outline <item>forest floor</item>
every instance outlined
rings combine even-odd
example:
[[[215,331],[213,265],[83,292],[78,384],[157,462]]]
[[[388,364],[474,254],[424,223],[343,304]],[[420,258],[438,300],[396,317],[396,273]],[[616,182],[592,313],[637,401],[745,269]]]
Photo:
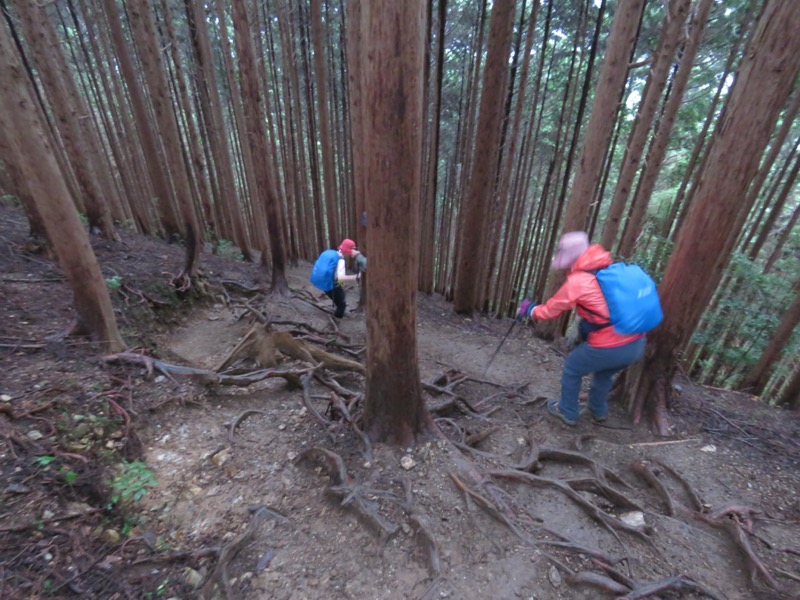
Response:
[[[769,407],[751,396],[698,386],[683,378],[676,383],[669,438],[659,438],[632,422],[619,403],[612,404],[610,420],[598,426],[584,416],[570,429],[548,415],[542,398],[558,395],[562,348],[535,338],[530,328],[516,326],[487,372],[483,372],[511,321],[457,316],[440,296],[418,296],[418,356],[425,397],[440,431],[408,449],[365,444],[340,410],[328,410],[333,393],[358,416],[365,378],[356,370],[318,370],[297,386],[312,364],[286,356],[271,372],[239,360],[241,378],[274,375],[245,385],[212,384],[209,375],[257,322],[256,314],[269,317],[275,329],[351,360],[364,360],[365,322],[352,287],[347,300],[353,311],[337,323],[324,311],[331,303],[307,284],[308,264],[293,265],[288,275],[294,298],[271,298],[263,268],[204,252],[204,275],[214,297],[203,301],[180,299],[168,283],[182,262],[181,248],[125,232],[121,242],[93,240],[130,353],[111,359],[83,340],[64,336],[72,321],[71,294],[59,268],[29,244],[24,216],[14,207],[0,205],[0,533],[0,598],[180,598],[293,599],[508,598],[562,599],[643,598],[800,598],[800,417]],[[206,370],[181,377],[174,366]],[[142,354],[161,362],[146,364]]]

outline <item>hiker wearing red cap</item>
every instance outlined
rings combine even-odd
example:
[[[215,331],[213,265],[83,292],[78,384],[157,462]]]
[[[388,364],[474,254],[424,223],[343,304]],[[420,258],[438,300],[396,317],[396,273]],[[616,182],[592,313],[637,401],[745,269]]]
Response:
[[[586,232],[569,232],[562,236],[552,264],[552,269],[569,271],[561,288],[545,303],[537,304],[528,299],[522,300],[517,315],[518,319],[547,320],[555,318],[567,311],[577,308],[581,342],[566,358],[562,373],[561,398],[547,401],[548,412],[568,425],[575,425],[579,415],[579,395],[583,376],[593,374],[588,400],[589,411],[595,423],[605,421],[608,415],[608,397],[614,375],[642,357],[645,347],[645,332],[662,320],[654,283],[638,266],[613,263],[610,253],[598,244],[590,244]],[[636,269],[644,278],[634,281],[633,300],[626,299],[618,310],[612,291],[606,286],[603,271],[609,273],[620,269],[627,274]],[[655,312],[659,314],[643,315],[650,320],[643,325],[639,323],[629,327],[622,325],[628,315],[638,316],[638,312]],[[622,319],[612,312],[610,306],[622,313]],[[630,288],[629,282],[623,279],[623,286]],[[624,289],[625,294],[630,294],[631,289]],[[650,294],[652,302],[646,302]]]
[[[360,274],[346,275],[345,257],[357,257],[361,254],[356,248],[355,242],[350,239],[344,239],[337,250],[331,249],[322,252],[313,266],[310,278],[311,283],[324,292],[333,301],[335,308],[335,316],[340,319],[344,316],[346,308],[346,296],[344,286],[344,281],[359,281]]]

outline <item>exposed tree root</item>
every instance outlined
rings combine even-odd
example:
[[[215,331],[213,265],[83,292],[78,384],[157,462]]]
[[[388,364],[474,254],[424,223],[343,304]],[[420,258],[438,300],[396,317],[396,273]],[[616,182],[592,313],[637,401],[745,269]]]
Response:
[[[343,459],[339,454],[320,447],[314,447],[300,454],[294,461],[296,465],[308,461],[316,461],[324,466],[333,483],[327,488],[327,492],[336,497],[341,499],[341,506],[347,506],[353,510],[360,521],[368,525],[379,534],[382,541],[386,541],[399,530],[399,526],[380,515],[374,501],[368,500],[366,496],[374,492],[372,490],[366,489],[354,482],[348,473]]]
[[[466,486],[454,472],[448,472],[451,478],[459,489],[471,500],[474,501],[494,519],[500,523],[506,526],[519,538],[527,543],[531,543],[531,539],[510,520],[493,502]]]
[[[729,533],[737,548],[746,560],[751,581],[756,585],[759,575],[772,590],[781,591],[781,587],[764,564],[758,557],[753,549],[747,534],[746,527],[742,525],[741,520],[737,514],[725,514],[718,518],[697,513],[698,518],[711,525],[720,528]]]
[[[539,461],[546,460],[551,460],[585,465],[591,467],[594,474],[597,479],[604,483],[609,479],[627,488],[630,487],[618,474],[583,454],[577,452],[555,448],[548,446],[539,447],[538,456]]]
[[[441,577],[443,569],[441,559],[441,552],[429,518],[416,507],[413,501],[413,496],[412,487],[410,481],[406,479],[403,483],[405,494],[405,500],[401,505],[417,529],[417,534],[424,540],[424,544],[428,557],[428,566],[430,574],[436,578]]]
[[[675,502],[672,496],[662,482],[660,481],[655,473],[648,465],[641,461],[636,461],[631,464],[631,469],[645,480],[662,498],[666,505],[667,515],[674,516],[677,510]]]
[[[581,572],[567,577],[572,583],[590,585],[628,600],[639,600],[667,592],[690,592],[697,593],[715,600],[724,600],[724,598],[703,585],[688,577],[676,576],[667,578],[653,582],[643,582],[637,581],[625,575],[602,560],[595,560],[594,562],[607,574],[603,575],[592,572]]]
[[[156,370],[175,381],[174,376],[192,379],[203,385],[247,386],[267,379],[277,377],[285,379],[291,386],[300,387],[300,377],[313,369],[280,370],[274,369],[264,369],[240,375],[229,375],[205,369],[174,365],[140,354],[129,352],[125,352],[105,356],[100,359],[110,364],[115,362],[139,364],[145,367],[147,376],[151,378]]]
[[[320,364],[331,370],[346,370],[364,373],[366,368],[361,363],[327,352],[303,341],[295,339],[289,332],[273,331],[270,325],[255,324],[216,369],[216,371],[223,371],[238,361],[245,359],[252,359],[260,366],[264,368],[274,367],[278,362],[277,352],[294,359],[316,366]]]
[[[526,472],[513,470],[500,470],[490,472],[489,475],[493,477],[509,479],[531,484],[537,487],[551,487],[560,491],[584,510],[587,514],[607,528],[613,535],[619,539],[615,532],[619,530],[633,534],[647,541],[651,541],[646,531],[639,527],[629,525],[604,511],[587,500],[572,487],[569,482],[537,476]],[[615,498],[606,497],[610,501],[615,503]],[[636,504],[629,500],[630,504]]]
[[[759,514],[759,511],[751,507],[740,505],[724,505],[709,513],[703,512],[702,505],[697,494],[684,478],[678,477],[674,470],[664,467],[667,471],[678,479],[686,491],[691,503],[695,506],[700,506],[701,510],[688,508],[680,502],[675,500],[651,468],[642,462],[638,461],[632,464],[632,469],[646,480],[664,501],[670,516],[678,514],[694,518],[728,533],[737,548],[747,563],[751,581],[757,585],[759,576],[770,589],[781,592],[781,587],[757,555],[750,542],[748,534],[752,534],[753,516]]]
[[[253,410],[247,410],[242,413],[234,419],[231,423],[229,427],[229,441],[233,442],[235,434],[236,428],[248,417],[257,414],[265,415],[269,414],[265,411],[251,409]]]
[[[608,577],[592,571],[583,571],[567,576],[567,581],[575,585],[588,585],[594,587],[611,594],[620,595],[628,593],[631,589],[623,585]]]
[[[218,590],[228,599],[235,598],[227,574],[228,565],[238,553],[255,535],[258,528],[268,514],[261,507],[255,507],[250,522],[244,532],[235,538],[221,549],[216,565],[201,589],[200,594],[202,598],[209,600],[214,597]]]

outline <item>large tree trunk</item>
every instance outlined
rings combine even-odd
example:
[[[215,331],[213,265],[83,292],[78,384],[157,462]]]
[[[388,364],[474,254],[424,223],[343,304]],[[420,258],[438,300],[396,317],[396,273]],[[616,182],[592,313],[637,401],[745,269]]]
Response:
[[[732,229],[741,224],[739,212],[751,209],[745,202],[747,189],[753,178],[781,110],[789,95],[800,67],[800,37],[794,34],[800,27],[800,3],[771,0],[765,6],[756,31],[745,53],[737,80],[730,94],[723,116],[712,140],[707,163],[696,191],[695,198],[679,236],[659,289],[665,316],[664,323],[652,334],[643,364],[632,371],[627,383],[634,420],[637,424],[643,416],[649,416],[654,430],[663,436],[669,432],[666,409],[678,355],[689,339],[719,282],[735,241]]]
[[[486,223],[490,213],[490,200],[494,195],[500,139],[502,132],[503,112],[496,107],[503,105],[508,79],[508,60],[514,20],[514,2],[510,0],[496,0],[492,11],[486,64],[484,72],[475,150],[468,191],[463,208],[454,296],[454,310],[459,313],[470,314],[479,307],[481,292],[485,287],[485,265],[488,258],[487,244],[485,244]]]
[[[56,162],[50,143],[29,92],[27,79],[4,22],[0,26],[0,78],[4,83],[0,88],[0,136],[11,146],[13,158],[30,191],[61,266],[72,288],[78,320],[76,332],[85,333],[100,344],[105,352],[118,352],[126,347],[118,331],[110,298],[102,273],[69,193],[65,180]]]
[[[361,48],[350,48],[350,53],[358,52],[361,73],[355,76],[361,87],[364,145],[354,148],[354,152],[363,152],[364,182],[368,220],[367,234],[370,251],[370,301],[367,306],[367,370],[365,428],[372,440],[407,446],[428,428],[430,421],[423,402],[417,359],[416,328],[416,294],[418,278],[419,210],[421,187],[421,155],[422,81],[426,6],[423,0],[402,2],[384,3],[358,2],[354,12],[361,20],[348,26],[360,28]]]

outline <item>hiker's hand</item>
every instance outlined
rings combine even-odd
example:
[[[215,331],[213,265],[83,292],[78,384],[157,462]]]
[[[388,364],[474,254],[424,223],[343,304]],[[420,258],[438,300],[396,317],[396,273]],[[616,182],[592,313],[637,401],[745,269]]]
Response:
[[[527,318],[530,318],[531,314],[533,310],[537,305],[533,300],[525,298],[520,304],[518,309],[516,318],[518,322],[521,322]]]
[[[355,280],[356,282],[360,282],[360,272],[357,272],[355,276]]]

